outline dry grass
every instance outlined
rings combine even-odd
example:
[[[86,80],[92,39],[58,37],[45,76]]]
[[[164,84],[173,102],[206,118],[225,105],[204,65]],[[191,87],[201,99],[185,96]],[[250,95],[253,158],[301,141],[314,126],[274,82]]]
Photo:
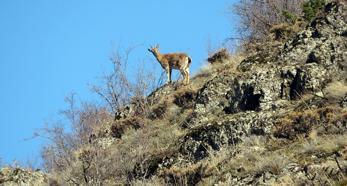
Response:
[[[237,69],[237,67],[244,58],[244,54],[238,53],[230,56],[222,62],[218,63],[211,64],[207,64],[200,69],[200,71],[195,74],[192,78],[192,82],[190,86],[194,89],[200,88],[203,84],[205,82],[217,75],[220,75],[220,73],[236,74],[239,73]]]
[[[150,125],[144,125],[143,127],[136,130],[131,128],[125,130],[122,136],[122,140],[116,140],[107,148],[103,148],[93,144],[87,145],[77,150],[74,154],[74,161],[64,170],[55,172],[53,176],[60,183],[99,185],[102,184],[111,185],[124,184],[126,183],[136,185],[142,184],[153,185],[162,185],[160,180],[155,179],[149,180],[145,180],[157,171],[158,164],[166,157],[177,151],[178,146],[177,143],[179,138],[184,134],[177,126],[171,125],[162,121],[157,122],[153,121]]]
[[[142,179],[136,180],[130,183],[131,186],[159,186],[166,185],[165,180],[161,178],[155,176],[149,179]]]
[[[274,151],[268,151],[266,148],[268,141],[263,137],[258,137],[252,136],[244,143],[238,144],[232,149],[223,149],[215,155],[211,155],[205,162],[206,166],[205,172],[206,178],[202,179],[201,185],[212,185],[216,183],[223,185],[228,185],[228,183],[232,183],[229,176],[231,175],[236,176],[241,178],[250,175],[255,175],[259,174],[261,175],[267,172],[277,175],[281,173],[283,168],[290,162],[289,158],[284,154]]]
[[[176,167],[174,170],[175,175],[179,175],[186,179],[188,175],[196,175],[198,170],[199,175],[202,180],[199,183],[199,185],[212,185],[217,183],[219,185],[229,185],[235,183],[232,179],[236,177],[239,178],[243,178],[254,175],[262,175],[266,173],[280,176],[278,180],[272,180],[272,184],[290,184],[297,183],[298,180],[292,175],[288,175],[283,172],[291,164],[299,166],[298,168],[302,168],[313,163],[318,163],[316,157],[321,157],[322,169],[326,163],[326,165],[330,165],[336,168],[336,162],[334,165],[334,161],[325,162],[327,157],[332,157],[336,153],[344,154],[343,153],[347,147],[347,135],[329,135],[317,136],[313,135],[311,139],[304,138],[290,143],[282,143],[282,145],[278,145],[278,140],[270,139],[260,136],[253,136],[246,138],[244,142],[239,144],[232,148],[225,148],[214,154],[211,154],[207,159],[195,164],[187,166],[182,169]],[[333,183],[339,180],[332,181],[328,174],[324,179],[331,180]],[[277,146],[277,148],[267,148],[270,146]]]
[[[199,185],[210,185],[216,183],[220,181],[225,182],[226,180],[225,175],[229,174],[242,176],[242,175],[262,173],[263,172],[270,171],[275,173],[279,173],[282,167],[288,162],[285,157],[281,157],[278,153],[268,153],[265,147],[266,143],[264,137],[251,137],[247,142],[236,145],[233,149],[226,148],[222,148],[219,152],[215,153],[210,152],[208,158],[193,166],[192,165],[190,171],[194,170],[194,167],[203,167],[199,169],[201,175],[202,181]],[[240,151],[242,148],[242,152]]]
[[[331,101],[340,101],[343,97],[347,95],[347,84],[344,82],[338,81],[334,81],[330,83],[329,83],[323,91],[324,95],[324,97]]]
[[[301,141],[299,146],[295,149],[299,150],[297,152],[299,156],[305,157],[309,157],[312,155],[325,156],[329,156],[335,153],[343,150],[347,145],[347,135],[328,135],[326,136],[316,136],[314,139],[304,140]]]
[[[286,22],[273,25],[272,26],[269,31],[273,34],[274,40],[285,40],[291,37],[296,33],[298,32],[304,27],[305,23],[306,22],[296,20],[294,23]]]
[[[127,131],[120,142],[119,140],[117,144],[116,142],[111,149],[118,149],[124,151],[120,153],[125,153],[129,157],[123,157],[129,160],[124,162],[130,162],[143,157],[149,157],[156,154],[168,153],[175,150],[177,141],[184,133],[178,129],[177,126],[171,125],[167,123],[160,121],[147,126],[141,129],[136,131],[132,130]]]
[[[202,185],[223,184],[233,183],[230,175],[244,178],[250,175],[259,175],[268,174],[277,175],[281,177],[276,183],[290,183],[295,178],[282,176],[283,171],[290,163],[294,162],[304,166],[309,162],[312,162],[311,155],[320,156],[328,156],[335,152],[341,152],[347,145],[347,135],[333,136],[322,136],[322,132],[314,126],[333,125],[340,121],[346,121],[347,114],[342,109],[333,107],[326,107],[317,109],[312,109],[302,112],[293,112],[281,119],[278,127],[290,131],[298,125],[305,127],[304,133],[308,136],[300,137],[297,132],[292,134],[294,140],[281,144],[281,139],[270,139],[264,136],[252,136],[243,140],[244,141],[232,148],[223,148],[218,152],[210,152],[209,157],[197,163],[184,164],[170,167],[166,169],[158,169],[158,165],[165,157],[170,157],[178,151],[180,138],[185,135],[185,130],[180,130],[179,126],[192,110],[183,108],[182,117],[172,117],[166,114],[163,119],[145,121],[150,123],[136,130],[131,128],[125,130],[121,140],[116,141],[106,149],[97,149],[87,147],[77,153],[75,162],[66,170],[59,175],[64,182],[71,183],[75,182],[82,183],[86,176],[89,184],[106,183],[112,185],[117,184],[144,185],[162,185],[166,184],[189,185],[198,184]],[[174,103],[173,94],[170,99],[166,99],[168,109],[177,107]],[[90,161],[91,167],[83,171]],[[183,88],[174,93],[184,92]],[[154,174],[160,177],[150,177]],[[162,170],[159,174],[157,170]],[[76,180],[71,181],[71,177]],[[177,123],[172,125],[169,123]]]
[[[310,109],[303,111],[294,111],[289,113],[285,116],[279,119],[274,130],[274,135],[279,138],[296,139],[299,135],[303,135],[308,138],[313,128],[317,129],[318,134],[331,133],[338,133],[343,131],[339,131],[341,126],[347,121],[347,111],[346,111],[339,107],[328,106],[328,107],[319,108],[315,109]]]

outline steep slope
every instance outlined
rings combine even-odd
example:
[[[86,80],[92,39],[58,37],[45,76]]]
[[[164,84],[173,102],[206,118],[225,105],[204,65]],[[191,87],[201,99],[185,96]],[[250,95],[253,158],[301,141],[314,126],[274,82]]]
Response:
[[[117,120],[105,120],[102,126],[96,129],[90,139],[89,145],[76,151],[76,160],[69,168],[50,175],[59,182],[73,185],[77,183],[84,185],[115,185],[119,184],[148,185],[172,184],[177,185],[258,185],[286,184],[291,185],[323,185],[346,184],[347,168],[347,11],[347,5],[341,2],[327,4],[323,14],[314,20],[306,28],[284,43],[278,42],[260,43],[257,51],[244,57],[236,56],[212,57],[213,63],[194,77],[190,85],[184,87],[178,84],[163,86],[147,97],[147,104],[144,109],[135,102],[118,113]]]
[[[344,180],[347,174],[347,161],[346,157],[347,141],[347,112],[346,108],[347,78],[347,44],[346,5],[342,4],[330,3],[325,8],[324,14],[314,20],[307,27],[285,43],[274,42],[262,43],[258,51],[243,60],[238,65],[235,59],[224,60],[221,64],[213,64],[209,72],[202,72],[195,77],[189,87],[166,86],[153,93],[148,99],[155,104],[152,108],[153,116],[148,118],[147,125],[156,125],[154,133],[161,132],[168,136],[142,135],[144,143],[153,143],[153,138],[160,141],[158,147],[150,147],[151,152],[142,154],[148,156],[135,164],[134,170],[126,176],[129,181],[136,181],[145,179],[174,184],[207,184],[224,183],[228,185],[259,184],[332,184]],[[122,112],[123,121],[130,117],[135,108],[129,107],[127,112]],[[129,134],[119,135],[119,127],[112,131],[123,140],[129,140]],[[133,135],[141,135],[149,126],[145,126],[137,131],[132,131]],[[123,142],[115,142],[109,148],[116,148]]]

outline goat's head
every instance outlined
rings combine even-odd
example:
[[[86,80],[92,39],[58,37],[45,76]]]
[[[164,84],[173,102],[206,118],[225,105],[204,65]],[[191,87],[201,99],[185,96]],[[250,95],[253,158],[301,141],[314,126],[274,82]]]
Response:
[[[151,46],[149,49],[148,47],[148,51],[154,54],[155,55],[159,53],[159,45],[157,44],[155,46]]]

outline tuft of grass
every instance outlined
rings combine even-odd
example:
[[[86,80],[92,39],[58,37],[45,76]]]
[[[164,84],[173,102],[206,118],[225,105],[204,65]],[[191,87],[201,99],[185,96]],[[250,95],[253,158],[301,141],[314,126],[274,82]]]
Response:
[[[224,58],[222,62],[216,63],[212,63],[214,64],[209,63],[202,67],[199,72],[196,73],[192,78],[192,87],[201,87],[203,84],[205,82],[212,78],[216,75],[221,75],[221,73],[229,73],[238,74],[237,66],[239,65],[244,58],[244,55],[240,53],[235,53],[237,54],[229,54],[227,55],[231,55],[226,58]],[[218,58],[216,57],[217,62]],[[201,86],[196,86],[196,85],[200,85]]]
[[[139,179],[135,180],[130,183],[131,186],[159,186],[166,185],[165,180],[161,178],[154,176],[152,178],[148,179]]]
[[[339,81],[333,81],[326,86],[323,91],[324,95],[324,97],[330,101],[340,101],[343,97],[347,95],[347,84],[343,82]]]

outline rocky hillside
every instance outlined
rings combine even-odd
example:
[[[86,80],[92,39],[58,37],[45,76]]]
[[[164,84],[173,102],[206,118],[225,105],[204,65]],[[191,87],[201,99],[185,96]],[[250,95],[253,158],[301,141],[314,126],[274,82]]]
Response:
[[[165,184],[182,185],[296,185],[347,185],[347,16],[347,5],[342,2],[327,4],[323,13],[293,37],[285,41],[274,41],[259,44],[249,55],[229,56],[222,51],[209,59],[212,63],[194,76],[190,85],[184,86],[177,84],[164,86],[147,97],[148,106],[144,109],[139,107],[135,102],[118,113],[116,120],[110,119],[104,121],[102,126],[96,128],[89,140],[89,144],[75,152],[76,160],[67,168],[48,174],[56,183],[78,185],[114,185],[121,184],[144,185],[161,185]],[[0,171],[0,183],[8,185],[9,181],[4,178],[4,172]],[[146,116],[139,116],[139,112],[147,112]]]

